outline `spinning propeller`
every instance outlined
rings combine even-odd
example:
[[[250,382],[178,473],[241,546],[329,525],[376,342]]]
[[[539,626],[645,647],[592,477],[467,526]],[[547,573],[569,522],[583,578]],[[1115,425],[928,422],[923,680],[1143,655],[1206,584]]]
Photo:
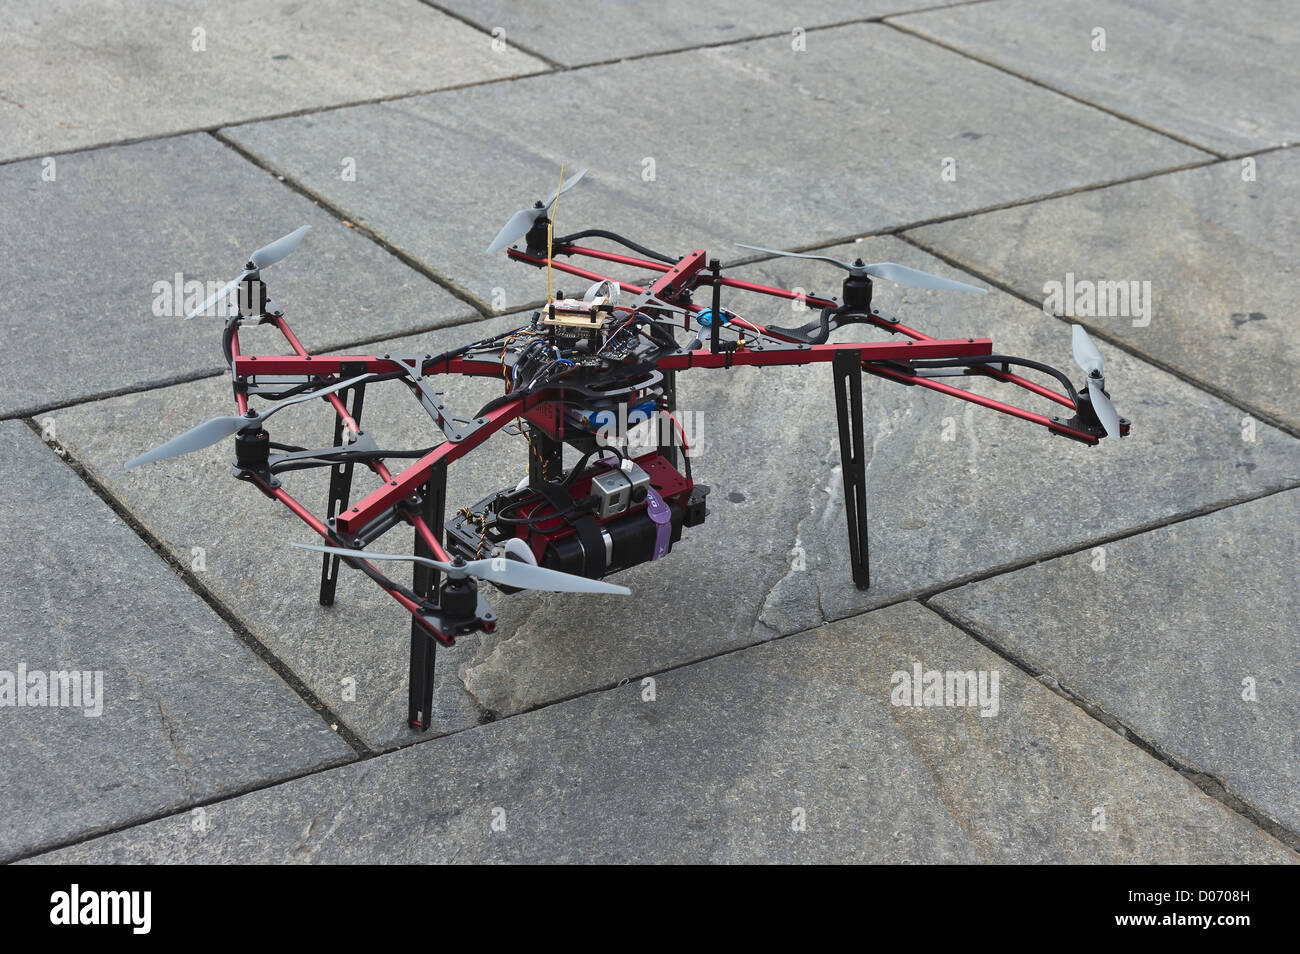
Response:
[[[1088,394],[1093,410],[1109,437],[1119,439],[1121,435],[1119,415],[1105,393],[1104,364],[1101,353],[1082,326],[1076,324],[1072,326],[1072,337],[1073,355],[1077,364],[1088,376]]]
[[[533,207],[520,210],[511,217],[487,249],[487,254],[493,254],[509,246],[519,239],[525,236],[539,219],[550,213],[559,197],[579,182],[588,170],[584,169],[566,179],[550,199],[544,204],[539,200]]]
[[[144,464],[185,454],[208,447],[243,430],[259,428],[272,414],[287,407],[342,390],[368,378],[370,374],[363,374],[311,392],[293,396],[275,403],[260,412],[249,411],[246,415],[216,417],[205,422],[126,463],[124,467],[129,470]]]
[[[280,261],[294,250],[311,227],[303,226],[294,231],[257,250],[252,254],[244,271],[236,278],[210,297],[197,308],[185,317],[187,321],[203,313],[225,299],[247,279],[256,275],[264,268]]]
[[[420,556],[373,553],[368,551],[310,544],[293,543],[295,547],[354,559],[403,561],[418,563],[440,571],[455,580],[469,576],[516,588],[562,592],[580,592],[630,595],[630,590],[625,587],[557,571],[502,557],[464,562],[444,562]]]
[[[782,256],[818,260],[836,265],[846,270],[854,277],[875,277],[902,285],[930,289],[987,293],[986,289],[940,277],[912,268],[892,263],[863,263],[861,259],[848,263],[835,258],[823,255],[791,252],[735,243],[739,247]]]

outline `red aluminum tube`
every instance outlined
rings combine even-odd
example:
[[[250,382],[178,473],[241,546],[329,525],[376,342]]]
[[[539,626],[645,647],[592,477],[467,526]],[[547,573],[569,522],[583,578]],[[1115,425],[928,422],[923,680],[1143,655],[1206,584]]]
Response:
[[[1044,415],[1029,411],[928,378],[907,375],[891,369],[864,365],[863,370],[881,376],[912,385],[918,385],[992,409],[1026,421],[1042,425],[1052,430],[1093,445],[1099,442],[1098,438],[1086,433],[1054,422]]]
[[[977,367],[972,369],[1004,382],[1012,384],[1074,410],[1076,406],[1069,397],[1014,373],[1001,371],[991,367]],[[880,320],[872,322],[883,329],[901,334],[918,342],[930,342],[936,340],[924,333],[903,325]],[[750,290],[792,298],[797,298],[798,296],[780,289],[763,286],[752,286]],[[761,333],[784,340],[791,340],[756,323],[752,326]],[[809,303],[822,300],[809,298]]]
[[[444,562],[450,562],[450,557],[425,520],[419,516],[413,516],[411,521],[417,532],[423,539],[434,555],[434,558]]]
[[[321,536],[328,545],[334,545],[335,541],[330,535],[328,527],[319,520],[282,488],[271,489],[259,481],[258,485],[266,493],[283,504]],[[445,645],[454,645],[454,637],[443,633],[428,624],[421,615],[422,607],[398,591],[377,583],[381,588],[406,609],[419,624]]]
[[[836,302],[815,296],[802,296],[790,290],[721,276],[718,282],[724,286],[792,300],[803,298],[812,308],[835,307]],[[1010,383],[1074,410],[1074,403],[1069,397],[1014,373],[1000,371],[993,368],[977,368],[979,372],[1006,383]],[[672,268],[664,264],[576,246],[565,246],[572,252],[615,262],[667,272],[680,270],[681,264]],[[706,253],[702,250],[695,250],[681,260],[692,265],[693,281],[696,287],[711,284],[713,278],[702,271]],[[916,341],[934,341],[931,337],[910,327],[881,320],[874,323],[882,328],[905,336]],[[552,266],[595,281],[617,281],[606,276],[552,261]],[[510,249],[509,254],[513,257],[536,264],[544,265],[547,261]],[[770,331],[756,323],[752,323],[756,331],[778,338],[783,337]],[[645,290],[636,285],[620,285],[633,294],[641,294]],[[656,294],[663,294],[658,289],[663,279],[650,289]],[[691,306],[694,311],[704,310],[701,306]]]
[[[584,278],[591,281],[618,281],[607,276],[597,273],[563,262],[556,261],[552,259],[549,264],[555,269]],[[540,266],[544,266],[548,263],[546,258],[532,256],[511,248],[506,251],[511,258]],[[646,290],[640,286],[620,282],[620,287],[633,294],[641,294]]]
[[[308,353],[282,316],[276,316],[273,320],[276,326],[299,358],[309,357]],[[357,423],[347,410],[346,406],[336,393],[326,396],[342,420],[345,427],[355,431],[359,430]],[[427,540],[432,541],[429,545],[439,560],[449,559],[440,544],[433,537],[432,533],[421,518],[415,516],[411,521]],[[392,480],[392,473],[381,459],[367,462],[370,469],[386,484]],[[300,372],[306,374],[321,374],[321,363],[317,362],[310,367]],[[241,412],[247,411],[245,399]],[[261,373],[278,373],[266,371],[263,365]]]
[[[493,433],[537,404],[542,403],[540,399],[519,398],[497,408],[481,419],[481,425],[460,442],[445,441],[380,488],[372,492],[361,501],[336,517],[336,525],[341,532],[350,535],[401,500],[414,494],[427,479],[433,466],[440,464],[449,464],[481,444]]]
[[[788,290],[721,276],[718,282],[723,286],[793,300],[803,299],[812,307],[822,308],[827,307],[835,307],[837,303],[817,297],[804,295]],[[706,274],[697,276],[697,286],[712,285],[712,277]]]
[[[298,357],[308,357],[309,353],[289,327],[286,320],[281,316],[275,316],[274,322]],[[334,393],[326,396],[343,422],[344,427],[354,432],[361,430],[338,394]],[[383,481],[391,480],[391,473],[383,461],[369,461],[368,465]],[[301,373],[321,373],[318,364],[313,366],[313,370]]]
[[[560,254],[575,254],[613,262],[639,268],[647,269],[660,272],[668,272],[671,266],[662,262],[637,258],[617,253],[577,246],[556,246],[552,251],[553,255]]]
[[[290,346],[298,356],[304,357],[309,354],[292,331],[283,316],[273,316],[273,322],[283,335]],[[355,432],[360,429],[337,394],[333,393],[326,396],[343,422],[345,427]]]
[[[801,295],[789,290],[731,278],[719,278],[719,283],[724,286],[792,300],[802,299],[812,308],[836,307],[837,302],[814,296]],[[1005,382],[1013,384],[1074,410],[1074,405],[1070,398],[1016,374],[989,368],[979,368],[978,371]],[[873,323],[887,330],[898,333],[917,341],[936,340],[921,332],[903,325],[880,320]],[[712,278],[705,274],[697,274],[696,286],[711,285]],[[763,333],[782,338],[779,334],[768,331],[755,323],[755,328]]]
[[[1075,411],[1075,405],[1069,397],[1014,373],[1001,371],[991,367],[985,366],[972,369],[1001,381],[1015,385],[1071,409]],[[917,340],[924,341],[933,340],[928,335],[901,325],[892,325],[883,322],[879,324]]]
[[[882,328],[906,336],[910,341],[830,344],[780,351],[765,351],[740,348],[732,352],[695,351],[662,359],[658,366],[664,370],[699,367],[798,365],[831,360],[840,351],[857,351],[863,362],[863,370],[906,384],[918,385],[1031,422],[1089,444],[1099,443],[1096,437],[1025,410],[924,377],[911,376],[871,362],[990,355],[993,347],[989,339],[941,340],[884,319],[873,322]],[[463,442],[446,441],[394,478],[382,460],[368,463],[385,483],[335,519],[341,533],[352,534],[398,502],[416,492],[434,466],[444,466],[463,456],[506,424],[546,403],[542,393],[515,400],[489,413]],[[232,337],[232,356],[236,376],[341,373],[343,363],[358,364],[375,373],[402,369],[400,362],[369,356],[310,356],[281,316],[272,319],[295,353],[291,356],[241,356],[236,332]],[[577,246],[563,246],[562,254],[577,254],[662,273],[648,291],[669,298],[683,288],[710,284],[712,277],[704,273],[706,252],[696,249],[673,265]],[[833,301],[727,277],[718,279],[723,286],[789,299],[803,298],[812,308],[835,306]],[[281,488],[271,489],[257,481],[262,490],[285,505],[324,539],[331,540],[330,529]],[[458,356],[428,371],[432,374],[494,375],[498,369],[490,362],[467,360]],[[1071,400],[1017,375],[980,366],[974,370],[1027,389],[1073,409]],[[434,629],[421,615],[421,606],[396,590],[381,585],[422,627],[448,646],[455,639]],[[437,559],[448,560],[446,550],[420,515],[404,516]],[[591,281],[615,281],[607,276],[551,259],[550,267]],[[326,396],[346,426],[356,431],[357,426],[337,393]],[[510,248],[510,257],[544,267],[549,261]],[[780,339],[785,337],[756,324],[741,323],[751,330]],[[638,285],[618,283],[635,296],[647,291]],[[236,395],[242,413],[247,407],[246,395]]]
[[[271,493],[329,542],[330,538],[327,527],[316,518],[285,491],[278,489]],[[436,559],[448,562],[449,556],[421,516],[411,516],[409,521],[426,542]],[[420,607],[399,592],[383,587],[389,594],[411,612],[423,627],[449,646],[453,640],[430,626],[419,616]],[[308,353],[281,316],[273,320],[299,358],[308,357]],[[359,429],[356,423],[337,394],[327,395],[346,427],[355,431]],[[392,483],[392,473],[383,461],[369,461],[368,465],[387,485]],[[305,369],[298,373],[321,374],[321,362],[316,362],[309,370]],[[267,371],[263,365],[261,373],[296,373]],[[245,400],[241,412],[247,409]],[[238,352],[232,350],[232,356]]]
[[[271,375],[320,375],[340,373],[344,364],[363,366],[369,373],[383,373],[404,370],[398,361],[366,355],[324,355],[318,356],[264,355],[260,356],[242,356],[235,360],[234,372],[237,377],[247,377],[260,374]],[[440,363],[426,371],[426,377],[438,374],[451,373],[472,376],[499,376],[500,367],[489,362],[469,360],[459,356]]]
[[[956,340],[934,340],[923,342],[874,342],[813,345],[800,349],[766,351],[762,350],[738,349],[734,352],[713,352],[703,349],[662,358],[656,365],[662,370],[679,370],[692,367],[777,366],[797,365],[831,361],[838,351],[860,352],[863,361],[904,361],[909,359],[981,356],[991,353],[992,343],[990,339],[960,339]]]

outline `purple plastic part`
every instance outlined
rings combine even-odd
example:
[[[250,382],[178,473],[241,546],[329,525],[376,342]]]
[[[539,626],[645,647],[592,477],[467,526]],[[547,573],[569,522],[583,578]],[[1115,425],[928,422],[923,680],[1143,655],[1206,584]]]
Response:
[[[647,513],[656,525],[656,539],[651,560],[656,561],[667,555],[669,551],[671,540],[671,510],[663,499],[654,488],[650,486],[648,493]]]

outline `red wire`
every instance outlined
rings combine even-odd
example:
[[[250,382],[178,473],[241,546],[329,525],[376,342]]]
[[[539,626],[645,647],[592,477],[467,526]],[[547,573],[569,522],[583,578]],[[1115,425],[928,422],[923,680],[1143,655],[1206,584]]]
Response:
[[[684,430],[673,414],[666,410],[661,411],[671,420],[676,427],[683,446],[684,453],[689,457],[690,449],[684,434]]]

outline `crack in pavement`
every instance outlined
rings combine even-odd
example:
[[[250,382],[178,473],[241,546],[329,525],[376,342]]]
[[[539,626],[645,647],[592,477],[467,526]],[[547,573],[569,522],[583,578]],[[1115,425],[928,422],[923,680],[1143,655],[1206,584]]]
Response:
[[[291,851],[291,855],[300,860],[311,861],[342,824],[345,815],[355,802],[359,793],[372,773],[367,768],[356,781],[348,788],[348,796],[336,811],[329,827],[309,849],[307,846],[317,822],[326,809],[323,808],[312,816],[303,832],[301,840]]]

